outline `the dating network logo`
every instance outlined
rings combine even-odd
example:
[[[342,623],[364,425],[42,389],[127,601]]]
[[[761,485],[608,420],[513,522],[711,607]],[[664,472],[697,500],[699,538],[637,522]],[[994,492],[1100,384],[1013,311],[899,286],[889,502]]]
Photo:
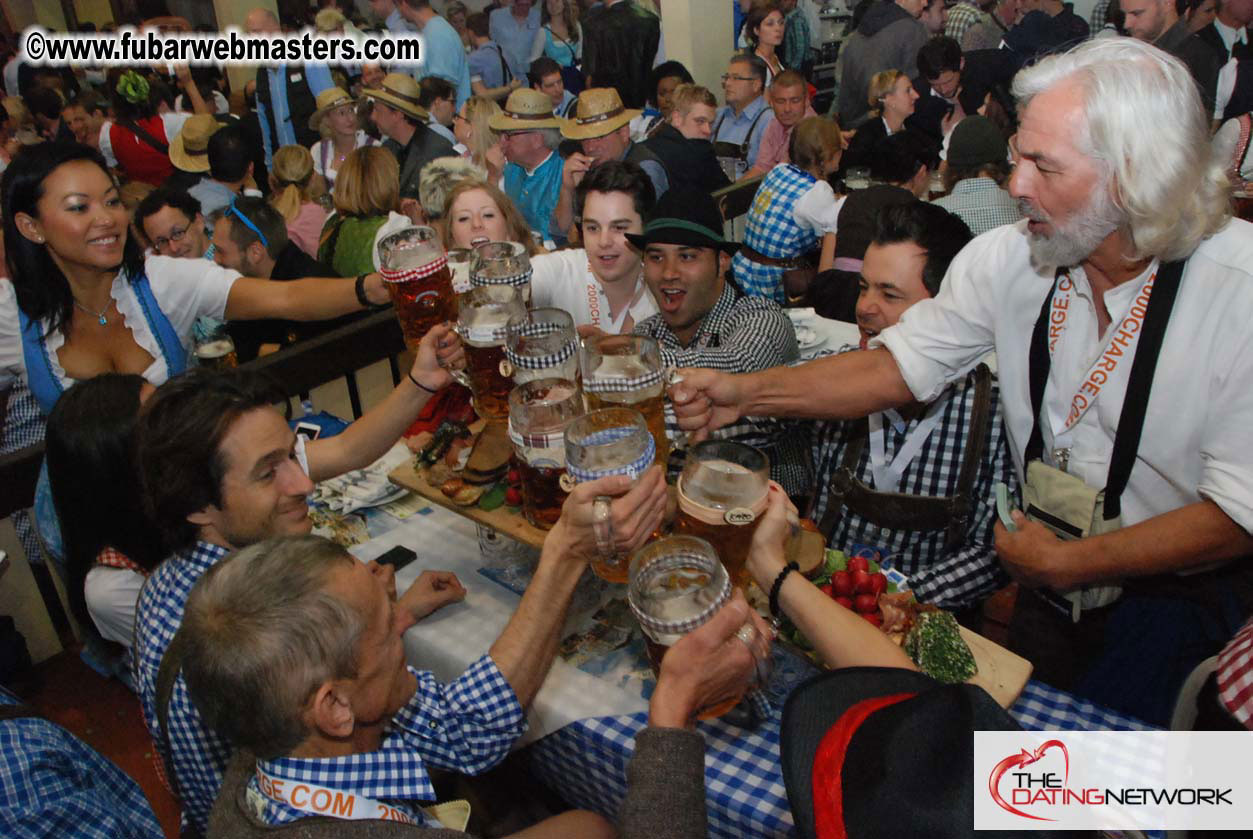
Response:
[[[995,803],[1006,811],[1025,818],[1050,821],[1054,819],[1025,812],[1017,808],[1015,804],[1027,805],[1033,803],[1032,786],[1041,791],[1052,790],[1065,790],[1069,777],[1069,752],[1061,740],[1048,740],[1037,747],[1033,752],[1023,749],[1017,754],[1006,757],[995,766],[989,777],[989,790]],[[1054,772],[1035,774],[1022,770],[1038,762],[1051,748],[1060,750],[1064,763],[1064,770],[1060,780]],[[1015,785],[1011,787],[1011,801],[1007,802],[1001,792],[1001,780],[1008,772]]]

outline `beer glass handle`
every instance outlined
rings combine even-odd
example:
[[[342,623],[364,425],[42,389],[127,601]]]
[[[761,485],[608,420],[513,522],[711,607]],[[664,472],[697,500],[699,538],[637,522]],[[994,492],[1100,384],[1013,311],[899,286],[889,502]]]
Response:
[[[472,390],[468,374],[463,367],[462,369],[448,369],[450,375],[456,382],[465,387]],[[464,342],[464,329],[460,323],[455,323],[452,328],[453,332]]]

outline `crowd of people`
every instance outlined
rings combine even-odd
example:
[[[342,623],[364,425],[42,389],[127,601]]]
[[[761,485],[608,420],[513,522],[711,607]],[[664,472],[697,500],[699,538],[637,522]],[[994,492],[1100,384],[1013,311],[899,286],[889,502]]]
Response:
[[[1247,726],[1250,715],[1248,620],[1253,613],[1253,464],[1243,439],[1249,390],[1246,316],[1253,308],[1253,229],[1232,214],[1253,175],[1252,1],[1118,0],[1098,3],[1089,25],[1061,0],[861,0],[848,24],[829,96],[814,87],[819,46],[808,0],[731,0],[734,35],[717,92],[666,55],[659,4],[638,0],[479,3],[377,0],[349,8],[330,0],[320,8],[252,9],[241,22],[249,32],[375,30],[422,33],[425,53],[419,66],[272,65],[236,91],[216,68],[53,68],[7,59],[0,124],[0,196],[5,278],[0,280],[0,453],[47,441],[35,510],[14,515],[26,554],[58,569],[92,666],[134,689],[188,835],[387,835],[376,822],[329,822],[282,790],[297,784],[353,797],[412,835],[443,836],[431,770],[478,775],[502,762],[526,729],[526,711],[550,670],[578,578],[605,546],[629,554],[657,531],[687,448],[707,435],[752,444],[770,457],[772,491],[747,559],[752,579],[840,679],[871,678],[846,668],[884,668],[882,694],[900,685],[980,713],[987,728],[1015,725],[985,694],[942,691],[884,634],[799,574],[782,547],[798,517],[812,519],[831,548],[889,556],[916,596],[978,630],[989,597],[1016,583],[1009,647],[1032,662],[1038,679],[1155,725],[1168,725],[1178,689],[1201,661],[1222,651],[1205,723]],[[467,593],[454,574],[429,569],[399,593],[390,567],[359,561],[311,531],[307,498],[316,482],[374,463],[453,382],[465,352],[449,324],[429,330],[396,388],[338,435],[306,441],[275,407],[285,397],[256,374],[198,365],[198,348],[226,337],[244,363],[388,304],[378,242],[412,225],[430,226],[447,251],[514,241],[532,257],[532,305],[567,311],[583,337],[629,333],[653,338],[675,376],[665,408],[670,455],[637,481],[608,477],[573,489],[506,629],[459,678],[445,683],[405,661],[404,631]],[[574,810],[537,823],[517,836],[704,837],[703,744],[692,718],[748,685],[775,632],[740,595],[664,655],[617,819]],[[61,835],[162,835],[136,784],[82,745],[65,740],[62,767],[34,756],[66,738],[0,689],[0,783],[61,772]],[[856,325],[860,341],[803,360],[789,306]],[[29,795],[0,817],[23,837],[52,828]],[[846,708],[829,698],[793,709],[835,724]],[[751,194],[736,237],[720,199]],[[801,835],[813,835],[816,801],[795,811]],[[149,25],[190,29],[187,21],[153,13]],[[999,486],[1019,509],[998,516]]]

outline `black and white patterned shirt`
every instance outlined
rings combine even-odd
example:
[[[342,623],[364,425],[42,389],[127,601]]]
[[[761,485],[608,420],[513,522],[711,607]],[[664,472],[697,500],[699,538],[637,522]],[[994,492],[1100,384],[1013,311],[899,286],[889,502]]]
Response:
[[[996,518],[994,484],[1004,481],[1014,496],[1018,482],[1007,444],[999,407],[999,388],[994,377],[991,385],[986,443],[970,494],[972,502],[966,540],[954,551],[945,551],[945,530],[928,531],[884,529],[845,509],[830,537],[829,546],[848,552],[857,544],[875,546],[894,556],[894,567],[907,576],[918,600],[946,608],[959,608],[976,604],[1009,582],[993,546],[993,529]],[[876,491],[945,497],[955,495],[975,403],[975,377],[973,372],[938,398],[946,400],[940,422],[912,461],[903,470],[899,487],[876,487],[871,467],[869,443],[863,448],[855,472],[859,481]],[[794,423],[792,429],[808,428],[817,483],[813,519],[820,522],[828,509],[831,480],[861,425],[861,420]],[[883,428],[885,457],[890,461],[922,418],[916,417],[900,424],[886,420]]]
[[[729,280],[717,301],[706,315],[693,339],[684,346],[660,314],[648,318],[636,325],[633,333],[652,337],[659,342],[664,363],[673,367],[709,368],[734,373],[754,372],[797,360],[799,352],[793,324],[777,304],[764,298],[747,296]],[[761,448],[771,458],[771,475],[791,495],[804,495],[808,490],[807,458],[802,441],[773,422],[760,423],[751,418],[744,419],[713,434],[720,439],[731,439]],[[682,466],[685,434],[679,427],[668,401],[666,407],[667,434],[672,443],[670,469],[672,473]]]

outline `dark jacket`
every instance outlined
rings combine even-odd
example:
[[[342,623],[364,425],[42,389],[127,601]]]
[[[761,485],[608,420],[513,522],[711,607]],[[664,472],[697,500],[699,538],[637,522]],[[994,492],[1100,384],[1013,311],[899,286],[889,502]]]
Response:
[[[1199,86],[1204,107],[1207,115],[1213,115],[1219,71],[1227,61],[1225,49],[1219,39],[1217,51],[1197,34],[1190,34],[1186,19],[1180,18],[1173,26],[1165,31],[1153,44],[1181,60],[1187,67]],[[1207,28],[1213,31],[1215,39],[1219,37],[1212,24]]]
[[[1068,44],[1076,43],[1088,39],[1090,32],[1089,25],[1084,19],[1074,13],[1073,3],[1063,3],[1063,10],[1053,17],[1054,21],[1065,36]]]
[[[318,133],[309,127],[309,120],[316,109],[316,101],[307,80],[303,65],[283,65],[287,100],[292,126],[299,145],[309,147],[321,139]],[[262,129],[267,132],[271,140],[271,151],[277,151],[280,146],[276,127],[274,123],[274,110],[268,72],[258,72],[256,76],[256,100],[264,104],[267,119]]]
[[[854,128],[864,121],[869,111],[867,95],[870,80],[877,72],[897,68],[912,79],[917,76],[916,60],[918,51],[929,38],[924,25],[891,0],[876,0],[866,12],[857,29],[842,48],[843,67],[839,90],[840,126],[845,129]]]
[[[1219,59],[1221,64],[1225,64],[1228,59],[1227,49],[1218,31],[1215,22],[1211,23],[1196,32],[1196,37],[1213,51]],[[1238,58],[1253,58],[1253,33],[1250,33],[1246,26],[1246,43],[1237,43],[1232,51],[1232,57]]]
[[[627,768],[627,795],[620,808],[618,829],[621,839],[703,839],[707,835],[704,781],[704,740],[701,734],[683,729],[647,728],[636,734],[635,752]],[[263,839],[267,837],[299,837],[303,839],[337,839],[344,837],[387,839],[473,839],[470,834],[447,830],[425,828],[378,820],[349,821],[326,817],[307,817],[280,827],[269,827],[257,820],[246,800],[246,785],[255,769],[255,761],[248,755],[237,755],[228,766],[221,790],[209,817],[208,839]]]
[[[715,157],[712,143],[708,140],[689,139],[668,123],[660,126],[651,137],[639,145],[651,152],[662,164],[666,170],[670,189],[680,188],[693,189],[707,193],[728,186],[730,182]]]
[[[233,321],[228,324],[228,330],[235,345],[238,361],[243,362],[256,358],[261,344],[273,343],[285,346],[322,333],[362,316],[363,313],[355,313],[329,321],[309,322],[299,322],[277,319]],[[269,279],[277,281],[293,280],[308,277],[332,277],[337,276],[333,269],[309,256],[290,240],[279,255]]]
[[[658,18],[635,5],[631,0],[623,0],[611,6],[598,5],[590,9],[582,19],[583,45],[583,70],[588,79],[588,86],[616,88],[626,108],[642,108],[650,98],[647,83],[660,39],[660,22]]]
[[[418,197],[419,182],[422,168],[433,159],[446,156],[456,156],[456,152],[446,138],[429,129],[426,125],[418,124],[407,145],[403,146],[388,137],[382,144],[395,155],[400,165],[399,184],[401,197]]]

